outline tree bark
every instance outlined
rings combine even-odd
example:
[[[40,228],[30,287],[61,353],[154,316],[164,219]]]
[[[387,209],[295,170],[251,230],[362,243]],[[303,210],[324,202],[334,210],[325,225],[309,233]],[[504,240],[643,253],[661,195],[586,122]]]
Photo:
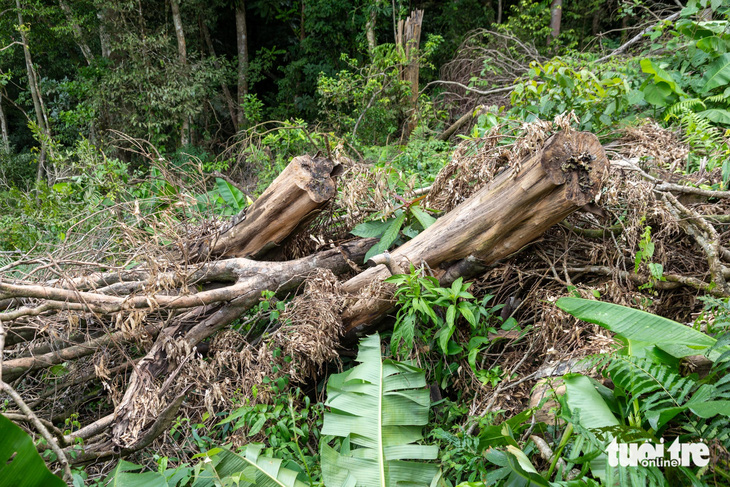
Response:
[[[407,63],[401,72],[401,79],[410,83],[411,88],[410,101],[412,111],[405,126],[403,136],[403,140],[407,139],[417,123],[417,104],[419,92],[419,58],[418,53],[420,41],[421,28],[424,14],[424,10],[414,10],[405,21],[399,21],[396,43],[403,51]]]
[[[109,59],[112,51],[110,37],[107,29],[109,21],[108,7],[104,7],[97,11],[96,15],[99,21],[99,37],[102,57]]]
[[[187,56],[186,43],[179,6],[179,0],[171,0],[171,6],[173,22],[175,30],[178,48],[178,54],[180,63],[185,67],[187,66]],[[183,146],[188,145],[190,141],[189,136],[190,129],[189,118],[187,114],[183,113],[181,132],[181,145]]]
[[[548,38],[548,46],[553,40],[558,38],[560,34],[562,13],[562,0],[552,0],[551,7],[551,18],[550,22],[551,32],[551,37]]]
[[[374,1],[370,8],[370,12],[368,14],[368,19],[366,23],[366,37],[368,45],[368,51],[372,59],[376,43],[375,27],[377,19],[377,8],[380,0],[374,0]]]
[[[37,75],[34,68],[26,34],[26,31],[21,9],[20,0],[16,0],[17,15],[18,19],[26,66],[27,76],[36,115],[38,126],[44,138],[50,138],[49,130],[39,86],[37,80]],[[46,169],[45,165],[46,149],[46,140],[41,140],[41,149],[38,160],[37,181],[41,181],[45,175]]]
[[[0,130],[2,134],[2,151],[8,153],[10,148],[9,143],[9,135],[7,123],[7,119],[3,107],[3,97],[0,93]]]
[[[59,0],[59,4],[65,15],[67,20],[71,26],[74,37],[88,65],[92,64],[93,58],[93,54],[89,46],[84,39],[80,26],[73,16],[73,12],[65,1],[66,0]]]
[[[239,0],[237,4],[235,13],[236,21],[237,42],[238,54],[238,107],[237,128],[241,128],[245,122],[245,112],[244,107],[245,97],[248,93],[249,88],[248,83],[248,71],[249,57],[245,5],[245,0]]]
[[[306,3],[305,0],[301,0],[300,11],[300,21],[299,40],[300,44],[305,40],[306,36],[305,25],[305,7]]]
[[[153,440],[177,409],[187,387],[174,381],[185,358],[170,359],[167,354],[172,342],[188,351],[235,320],[258,302],[264,289],[284,293],[296,289],[314,269],[328,269],[339,276],[360,264],[375,239],[359,240],[300,259],[283,262],[260,262],[240,257],[185,265],[186,272],[174,264],[167,270],[153,272],[144,268],[98,274],[39,285],[1,281],[0,301],[34,303],[0,313],[0,323],[11,323],[23,316],[38,316],[61,309],[92,312],[109,317],[135,309],[166,311],[168,318],[157,318],[149,332],[161,331],[149,352],[136,365],[123,398],[115,412],[110,443],[92,447],[79,458],[88,459],[109,455],[112,447],[119,452],[132,452]],[[584,132],[560,132],[514,168],[509,167],[478,192],[438,220],[426,230],[391,253],[373,257],[373,262],[383,262],[353,277],[341,285],[348,303],[341,315],[343,330],[348,341],[365,332],[393,309],[392,295],[387,289],[376,296],[359,293],[395,273],[407,272],[409,264],[428,266],[444,285],[459,276],[469,277],[521,249],[567,215],[589,202],[599,191],[608,163],[603,149],[595,136]],[[231,240],[216,251],[216,242],[203,255],[258,255],[293,231],[334,194],[333,163],[310,158],[296,158],[247,213],[244,220],[233,223],[234,233],[247,237]],[[47,367],[49,363],[66,360],[95,347],[91,343],[74,345],[46,356],[14,359],[3,364],[2,376],[15,376],[25,370]],[[150,282],[166,283],[163,290],[146,292]],[[120,336],[114,334],[93,339],[109,343]]]
[[[503,0],[498,0],[497,5],[497,18],[496,22],[497,24],[501,24],[502,23],[503,5]]]

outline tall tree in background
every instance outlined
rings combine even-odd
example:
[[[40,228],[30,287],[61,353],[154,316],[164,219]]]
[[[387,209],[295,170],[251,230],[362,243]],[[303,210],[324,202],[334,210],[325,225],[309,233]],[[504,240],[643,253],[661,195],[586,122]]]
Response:
[[[562,0],[552,0],[551,7],[551,18],[550,23],[551,31],[551,35],[548,39],[548,45],[555,39],[560,35],[562,12]]]
[[[171,0],[171,6],[173,22],[175,30],[178,48],[179,61],[183,67],[187,67],[187,50],[180,9],[179,0]],[[181,145],[184,146],[190,143],[190,139],[189,135],[190,131],[190,123],[188,114],[183,114],[181,133]]]
[[[407,19],[398,21],[396,41],[398,48],[402,50],[406,64],[401,70],[400,76],[402,81],[410,82],[411,91],[410,102],[412,110],[405,127],[402,136],[402,140],[407,140],[413,130],[416,126],[417,121],[416,116],[419,91],[419,75],[420,71],[419,60],[419,51],[421,30],[424,14],[424,10],[413,10]]]
[[[102,57],[109,59],[111,54],[110,36],[107,27],[109,23],[109,7],[102,6],[97,12],[96,15],[99,21],[99,37]]]
[[[236,4],[236,11],[235,15],[236,19],[237,46],[238,50],[238,92],[237,96],[238,106],[238,114],[235,127],[239,128],[244,124],[245,120],[244,102],[249,89],[248,80],[248,71],[249,57],[245,5],[245,0],[239,0]]]
[[[369,8],[368,19],[366,23],[366,35],[368,46],[368,51],[372,58],[372,56],[375,48],[377,44],[375,29],[377,18],[378,10],[381,4],[381,0],[373,0]]]
[[[31,54],[28,43],[27,34],[27,28],[24,22],[20,0],[16,0],[16,5],[18,21],[18,29],[21,35],[25,60],[28,81],[37,121],[38,126],[41,132],[41,150],[38,159],[37,181],[42,180],[46,173],[47,140],[50,140],[50,132],[38,80],[37,74],[33,65]]]
[[[89,46],[84,39],[79,23],[77,22],[71,9],[65,0],[59,0],[59,4],[62,9],[76,41],[88,65],[90,65],[93,59],[93,54]]]
[[[2,151],[8,153],[10,148],[9,143],[9,133],[7,125],[7,119],[4,112],[3,107],[3,98],[0,94],[0,130],[2,134]]]

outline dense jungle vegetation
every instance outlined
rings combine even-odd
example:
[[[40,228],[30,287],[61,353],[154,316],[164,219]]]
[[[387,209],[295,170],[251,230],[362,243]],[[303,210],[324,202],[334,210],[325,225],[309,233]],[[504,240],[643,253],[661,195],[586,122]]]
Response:
[[[0,486],[82,486],[551,486],[730,485],[730,0],[209,0],[14,0],[0,14]],[[594,133],[609,162],[600,188],[580,182],[598,195],[525,245],[447,280],[425,261],[393,268],[389,258],[506,171],[518,172],[559,133]],[[222,268],[229,255],[212,252],[219,235],[260,214],[251,208],[299,155],[325,160],[337,187],[287,233],[283,244],[236,255],[282,266]],[[360,286],[357,299],[379,299],[394,305],[354,339],[347,327],[356,301],[351,289],[371,260],[391,273]],[[696,446],[698,453],[672,464],[618,465],[611,461],[618,444]],[[585,153],[561,167],[564,172],[595,162]],[[289,279],[285,264],[315,262]],[[236,287],[253,274],[265,280],[259,287]],[[344,251],[372,239],[357,260]],[[203,323],[217,329],[190,338]],[[218,271],[221,282],[199,277]],[[283,210],[271,228],[289,218]]]

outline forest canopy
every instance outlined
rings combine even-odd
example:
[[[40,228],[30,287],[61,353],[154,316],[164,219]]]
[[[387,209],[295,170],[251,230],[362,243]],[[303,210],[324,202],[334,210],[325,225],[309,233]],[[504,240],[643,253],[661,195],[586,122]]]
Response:
[[[454,0],[448,1],[356,0],[164,0],[13,0],[0,15],[0,485],[149,485],[423,486],[724,485],[730,483],[730,108],[730,0]],[[626,445],[671,445],[697,453],[675,463],[628,464]]]

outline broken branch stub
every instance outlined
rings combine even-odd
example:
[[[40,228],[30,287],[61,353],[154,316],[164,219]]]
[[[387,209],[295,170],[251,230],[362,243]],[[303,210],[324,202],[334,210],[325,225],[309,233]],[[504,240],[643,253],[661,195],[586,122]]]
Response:
[[[191,260],[199,261],[209,258],[245,257],[256,258],[282,243],[286,238],[308,223],[330,200],[336,193],[336,178],[339,173],[339,166],[329,159],[321,157],[300,156],[292,159],[290,163],[255,202],[241,214],[216,238],[204,240],[191,245],[188,250]]]
[[[563,131],[551,136],[543,146],[515,167],[502,172],[483,188],[455,208],[413,239],[391,252],[391,267],[401,272],[407,272],[410,264],[419,265],[424,262],[444,283],[460,276],[471,277],[487,266],[519,250],[540,236],[549,228],[593,199],[599,192],[608,164],[605,152],[596,136],[588,132]],[[364,332],[394,307],[390,296],[360,299],[343,312],[343,326],[348,341]],[[355,295],[374,281],[381,281],[392,275],[387,267],[380,264],[352,278],[343,285],[343,290]]]

